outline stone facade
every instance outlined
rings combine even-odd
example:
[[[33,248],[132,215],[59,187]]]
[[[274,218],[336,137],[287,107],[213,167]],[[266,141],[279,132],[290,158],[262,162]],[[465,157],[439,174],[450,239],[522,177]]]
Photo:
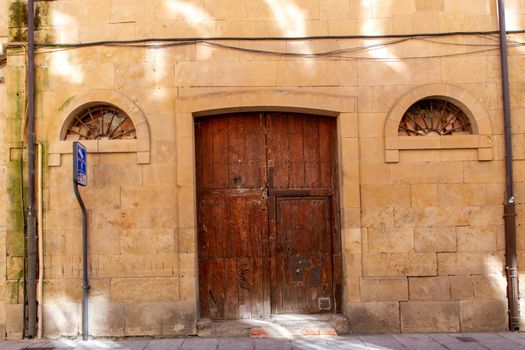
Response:
[[[455,35],[398,40],[390,38],[336,38],[288,40],[284,37],[376,35],[497,30],[496,1],[488,0],[294,0],[157,0],[153,1],[113,0],[56,1],[39,3],[37,39],[41,42],[70,43],[151,38],[275,37],[271,40],[223,40],[155,48],[96,45],[65,50],[39,49],[36,72],[37,86],[36,109],[38,143],[43,144],[43,219],[44,267],[43,324],[45,337],[76,336],[81,330],[81,265],[80,212],[71,189],[71,144],[61,140],[73,113],[88,102],[105,100],[126,111],[141,134],[132,142],[89,141],[89,186],[82,190],[89,213],[89,252],[91,331],[93,336],[194,335],[199,314],[198,300],[193,118],[222,111],[283,110],[337,115],[344,281],[343,309],[353,332],[442,332],[501,330],[507,329],[503,214],[504,186],[504,150],[499,52],[497,35]],[[0,67],[0,78],[6,76],[6,84],[0,83],[0,172],[2,176],[0,238],[0,334],[19,339],[22,331],[22,245],[19,160],[25,76],[23,51],[11,49],[7,67]],[[420,98],[433,96],[451,99],[468,111],[476,137],[398,138],[397,129],[403,112]],[[514,44],[510,49],[511,98],[513,121],[516,198],[518,206],[518,261],[525,260],[525,235],[522,229],[525,212],[525,133],[524,46]],[[8,14],[10,41],[18,41],[21,34],[17,1],[0,0],[0,41],[6,41]],[[524,1],[507,1],[509,31],[525,26]],[[317,56],[311,54],[345,49],[345,53]],[[523,43],[525,34],[512,34],[509,39]],[[365,52],[354,48],[387,43]]]

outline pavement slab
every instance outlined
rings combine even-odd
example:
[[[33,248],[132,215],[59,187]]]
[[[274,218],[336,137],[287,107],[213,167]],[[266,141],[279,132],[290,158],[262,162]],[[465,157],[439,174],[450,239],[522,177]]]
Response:
[[[398,334],[376,335],[316,336],[300,336],[288,338],[268,338],[252,339],[247,336],[241,337],[211,338],[194,337],[157,339],[151,338],[105,339],[94,339],[87,341],[69,339],[20,341],[12,340],[0,341],[0,350],[22,350],[31,349],[38,350],[166,350],[322,350],[326,349],[333,350],[525,350],[525,333],[493,333],[461,333],[439,334]]]
[[[422,334],[402,334],[398,335],[394,335],[394,338],[407,348],[409,349],[422,350],[445,350],[446,348],[445,346],[432,338],[428,335]]]
[[[158,339],[150,341],[148,345],[146,346],[145,350],[179,350],[182,345],[185,339],[181,338],[177,338],[175,339]]]
[[[259,339],[254,341],[255,346],[255,350],[290,350],[292,349],[292,345],[290,340],[282,339]]]
[[[406,350],[407,348],[392,335],[368,335],[364,336],[359,337],[367,347],[371,349],[376,349],[381,350],[385,349],[392,350]]]

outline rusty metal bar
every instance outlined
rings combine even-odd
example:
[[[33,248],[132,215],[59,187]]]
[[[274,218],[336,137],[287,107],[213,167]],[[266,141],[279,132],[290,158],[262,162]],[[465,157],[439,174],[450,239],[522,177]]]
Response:
[[[516,254],[516,220],[515,203],[513,183],[512,133],[509,82],[508,53],[506,32],[505,9],[504,0],[498,0],[499,24],[501,65],[502,86],[504,117],[505,155],[505,172],[506,170],[505,185],[504,220],[505,228],[506,255],[507,288],[509,311],[509,329],[512,331],[519,331],[520,326],[519,319],[518,272]]]
[[[34,58],[35,54],[34,31],[34,0],[28,0],[28,62],[27,71],[28,121],[27,135],[28,153],[28,222],[27,243],[28,257],[27,292],[28,304],[27,306],[28,314],[26,338],[33,338],[36,336],[37,312],[36,287],[37,267],[37,236],[36,231],[37,223],[35,209],[35,122],[34,104],[35,96],[35,65]]]

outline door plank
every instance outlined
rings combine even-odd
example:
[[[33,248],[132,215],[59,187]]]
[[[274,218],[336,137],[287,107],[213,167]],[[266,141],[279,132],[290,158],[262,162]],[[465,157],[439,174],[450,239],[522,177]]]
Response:
[[[195,122],[198,220],[199,286],[201,316],[216,319],[228,319],[268,317],[270,313],[293,312],[305,313],[318,312],[318,297],[334,298],[334,284],[341,290],[342,270],[333,264],[341,264],[341,249],[337,244],[340,235],[335,235],[336,206],[335,119],[279,112],[281,113],[246,113],[200,118]]]

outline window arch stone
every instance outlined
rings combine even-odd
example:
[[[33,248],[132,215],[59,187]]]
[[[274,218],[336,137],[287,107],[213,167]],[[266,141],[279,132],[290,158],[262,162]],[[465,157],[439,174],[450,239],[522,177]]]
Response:
[[[478,149],[478,160],[484,161],[493,160],[492,129],[488,113],[481,105],[474,96],[456,86],[444,84],[434,84],[416,88],[401,98],[397,104],[390,110],[385,125],[385,162],[399,162],[399,152],[403,150],[424,150],[447,149]],[[470,123],[471,134],[424,137],[416,137],[399,135],[400,124],[407,111],[416,103],[426,99],[435,99],[449,102],[461,110]]]
[[[113,106],[127,116],[133,125],[135,133],[135,138],[121,139],[110,139],[106,138],[92,139],[88,139],[80,141],[86,146],[89,153],[137,153],[137,164],[146,164],[150,162],[150,134],[148,125],[145,116],[138,106],[130,99],[126,96],[117,92],[109,90],[93,90],[82,94],[74,96],[66,100],[58,110],[61,116],[57,124],[50,125],[48,136],[49,143],[48,160],[49,166],[61,166],[61,154],[68,154],[72,152],[71,144],[72,140],[66,140],[66,136],[70,127],[79,114],[91,107],[96,106]]]

